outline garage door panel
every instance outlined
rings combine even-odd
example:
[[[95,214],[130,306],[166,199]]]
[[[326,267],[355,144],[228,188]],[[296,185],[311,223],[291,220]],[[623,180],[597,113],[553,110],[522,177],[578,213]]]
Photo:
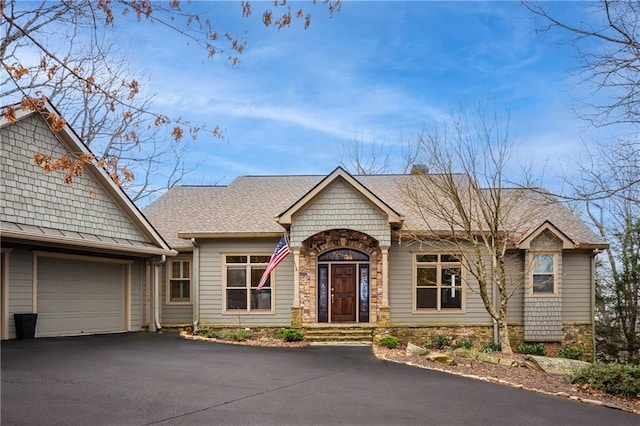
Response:
[[[56,259],[41,257],[38,262],[38,308],[37,337],[117,332],[124,331],[124,266],[120,264],[90,262],[71,259]]]

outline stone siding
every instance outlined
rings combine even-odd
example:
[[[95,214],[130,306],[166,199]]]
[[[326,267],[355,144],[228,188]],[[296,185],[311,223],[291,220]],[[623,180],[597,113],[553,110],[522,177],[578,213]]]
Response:
[[[320,232],[330,229],[349,229],[369,235],[378,241],[381,246],[391,246],[391,232],[386,215],[360,193],[342,180],[338,180],[323,192],[300,212],[294,215],[290,235],[290,242],[292,247],[300,247],[306,239]]]
[[[75,177],[72,185],[63,183],[63,174],[55,171],[47,174],[33,162],[33,155],[38,151],[58,157],[68,152],[51,132],[39,115],[33,115],[14,124],[8,125],[0,129],[1,150],[0,163],[1,196],[2,200],[0,217],[5,221],[23,225],[38,226],[66,231],[141,241],[148,241],[118,206],[114,202],[110,195],[95,181],[87,171],[81,176]]]

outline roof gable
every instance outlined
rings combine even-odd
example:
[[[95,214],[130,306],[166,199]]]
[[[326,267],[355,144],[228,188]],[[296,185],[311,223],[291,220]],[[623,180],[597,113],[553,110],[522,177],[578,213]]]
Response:
[[[56,156],[67,154],[74,156],[92,153],[67,123],[60,131],[55,132],[48,126],[42,113],[18,109],[15,121],[10,122],[3,116],[0,120],[0,129],[6,141],[2,146],[3,178],[6,191],[2,210],[3,236],[10,236],[15,239],[100,248],[101,242],[105,249],[151,254],[174,254],[169,246],[123,191],[111,178],[105,170],[92,163],[85,164],[82,175],[77,177],[72,185],[64,184],[60,176],[47,174],[31,160],[35,151],[48,152]],[[56,109],[47,101],[43,113],[60,115]]]
[[[552,223],[547,220],[538,227],[531,232],[526,236],[518,243],[518,247],[522,249],[530,249],[532,241],[541,235],[546,231],[548,231],[553,235],[560,240],[562,249],[572,249],[576,247],[575,242],[571,239]]]
[[[342,181],[354,190],[358,192],[386,215],[388,224],[402,225],[404,218],[381,199],[341,167],[338,167],[318,183],[287,209],[275,218],[282,225],[291,225],[293,216],[297,213],[301,211],[337,182]]]

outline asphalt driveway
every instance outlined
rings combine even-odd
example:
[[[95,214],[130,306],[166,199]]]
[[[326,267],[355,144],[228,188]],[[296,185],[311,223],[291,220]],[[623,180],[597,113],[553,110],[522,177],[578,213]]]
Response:
[[[247,347],[183,340],[175,334],[130,333],[125,334],[1,342],[2,391],[1,396],[1,425],[294,425],[319,424],[368,425],[639,425],[640,416],[619,411],[450,375],[377,360],[367,347],[313,347],[293,349]]]

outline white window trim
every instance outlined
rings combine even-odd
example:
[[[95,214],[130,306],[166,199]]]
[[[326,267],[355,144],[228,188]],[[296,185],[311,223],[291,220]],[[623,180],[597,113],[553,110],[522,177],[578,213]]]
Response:
[[[166,305],[191,305],[193,302],[193,283],[192,279],[193,275],[193,261],[191,257],[182,257],[178,256],[168,260],[165,277],[166,278],[165,293],[165,301]],[[189,300],[171,300],[171,281],[173,280],[188,281],[189,285]],[[183,262],[188,260],[189,264],[189,279],[181,278],[172,278],[173,263],[179,262]]]
[[[271,315],[275,314],[275,278],[276,270],[272,271],[270,275],[271,306],[270,310],[260,309],[251,310],[250,305],[250,271],[251,265],[268,265],[268,261],[264,263],[250,263],[250,256],[262,256],[271,257],[272,253],[262,252],[232,252],[228,253],[221,253],[221,259],[222,267],[221,271],[222,279],[222,315]],[[244,265],[247,269],[247,279],[249,283],[247,288],[248,290],[247,310],[227,309],[227,265]],[[226,259],[227,256],[247,256],[247,263],[243,264],[239,263],[233,263],[227,264]]]
[[[423,262],[418,262],[417,257],[421,255],[459,255],[446,251],[420,251],[418,252],[411,252],[412,260],[412,314],[455,314],[466,313],[466,292],[467,282],[466,280],[467,272],[462,259],[458,263],[450,262],[437,262],[438,267],[444,265],[455,264],[460,266],[461,270],[461,279],[460,290],[462,294],[461,299],[461,308],[444,308],[440,307],[440,293],[441,285],[437,286],[437,308],[417,308],[417,272],[418,264],[423,264]]]
[[[529,295],[535,297],[557,297],[559,289],[559,276],[558,272],[560,252],[556,251],[531,251],[530,254],[530,265],[529,269],[528,278]],[[533,278],[534,274],[534,257],[541,255],[553,255],[553,273],[554,287],[553,292],[546,292],[538,293],[534,292]]]

